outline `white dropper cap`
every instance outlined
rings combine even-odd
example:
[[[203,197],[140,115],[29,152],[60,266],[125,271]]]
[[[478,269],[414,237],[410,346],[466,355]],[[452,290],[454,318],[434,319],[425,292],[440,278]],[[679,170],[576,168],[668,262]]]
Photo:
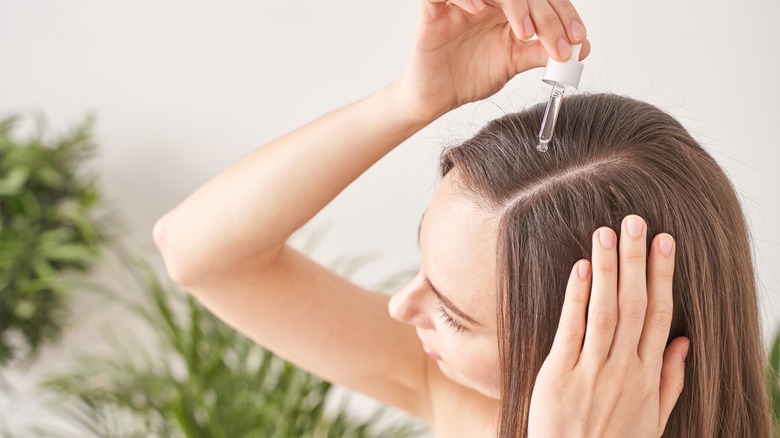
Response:
[[[578,88],[581,75],[583,70],[584,64],[578,60],[582,44],[572,45],[572,55],[567,61],[563,62],[556,61],[551,56],[548,60],[542,80],[546,83],[553,86],[557,83],[562,84],[567,92]]]

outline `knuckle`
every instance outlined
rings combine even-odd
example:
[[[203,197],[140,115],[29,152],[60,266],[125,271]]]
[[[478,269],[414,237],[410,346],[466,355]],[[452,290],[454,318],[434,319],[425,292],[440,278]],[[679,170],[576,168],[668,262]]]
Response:
[[[561,340],[567,343],[578,342],[582,338],[584,331],[583,327],[578,324],[569,324],[559,327],[558,334],[561,338]]]
[[[644,394],[649,394],[654,393],[658,391],[658,381],[648,378],[642,378],[638,384],[639,391]]]
[[[673,317],[672,311],[667,308],[657,308],[652,310],[652,322],[656,328],[663,329],[668,329],[671,325]]]
[[[448,5],[453,5],[457,7],[466,11],[468,11],[470,7],[473,7],[470,2],[469,0],[449,0],[445,3]]]
[[[593,316],[593,320],[594,328],[598,331],[607,331],[614,330],[617,323],[617,316],[615,312],[607,311],[597,311]]]
[[[496,3],[501,4],[504,10],[511,9],[516,11],[525,10],[528,15],[533,19],[534,15],[530,12],[531,6],[528,1],[508,0],[502,0]]]
[[[657,268],[653,274],[656,278],[660,279],[666,282],[673,280],[674,275],[674,271],[672,265]]]
[[[646,256],[644,251],[638,248],[633,248],[626,250],[622,257],[624,261],[632,263],[640,263],[644,264]]]
[[[561,12],[561,13],[565,12],[569,13],[571,11],[576,11],[576,8],[570,0],[551,0],[550,5],[557,11]]]
[[[560,20],[558,15],[553,11],[549,11],[551,12],[544,13],[540,18],[540,23],[541,27],[548,27],[552,25],[553,25]]]
[[[649,378],[643,373],[640,371],[635,369],[635,365],[633,362],[626,360],[620,368],[622,370],[626,385],[629,390],[637,395],[642,394],[648,394],[655,390],[657,391],[658,387],[658,382],[653,382],[653,379]]]
[[[588,291],[584,289],[578,290],[580,288],[576,288],[570,291],[566,298],[568,302],[576,306],[581,306],[587,303],[589,299],[588,295]]]
[[[640,298],[634,298],[626,301],[621,307],[621,317],[628,321],[632,322],[643,321],[645,316],[647,302]]]
[[[610,261],[601,261],[596,263],[595,262],[596,267],[596,271],[602,274],[610,275],[611,274],[615,274],[617,271],[617,265]]]
[[[622,363],[616,366],[613,362],[613,366],[609,369],[609,373],[608,373],[610,385],[612,390],[616,392],[622,392],[625,387],[633,384],[626,379],[631,375],[627,371],[627,364]]]

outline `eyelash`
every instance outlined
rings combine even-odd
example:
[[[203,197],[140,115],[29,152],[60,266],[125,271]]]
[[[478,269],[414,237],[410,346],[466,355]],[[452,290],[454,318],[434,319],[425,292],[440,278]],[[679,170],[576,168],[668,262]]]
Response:
[[[439,306],[437,309],[445,320],[445,322],[453,328],[457,332],[461,332],[466,328],[456,321],[444,310],[443,306]]]

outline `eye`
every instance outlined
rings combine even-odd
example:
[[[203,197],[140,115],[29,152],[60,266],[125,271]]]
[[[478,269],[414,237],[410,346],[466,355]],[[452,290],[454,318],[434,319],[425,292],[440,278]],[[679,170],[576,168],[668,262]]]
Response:
[[[437,309],[444,319],[446,323],[452,327],[456,332],[461,332],[466,328],[452,318],[450,316],[445,310],[442,305]]]

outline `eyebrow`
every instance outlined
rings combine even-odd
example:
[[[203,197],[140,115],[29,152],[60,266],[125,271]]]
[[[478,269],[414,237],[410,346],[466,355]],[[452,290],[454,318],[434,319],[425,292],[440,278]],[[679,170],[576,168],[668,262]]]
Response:
[[[475,326],[481,327],[482,325],[462,311],[456,306],[434,286],[430,279],[426,277],[424,281],[431,289],[440,301],[454,313]],[[427,210],[422,214],[418,227],[417,242],[418,250],[420,247],[420,234],[422,221]]]

